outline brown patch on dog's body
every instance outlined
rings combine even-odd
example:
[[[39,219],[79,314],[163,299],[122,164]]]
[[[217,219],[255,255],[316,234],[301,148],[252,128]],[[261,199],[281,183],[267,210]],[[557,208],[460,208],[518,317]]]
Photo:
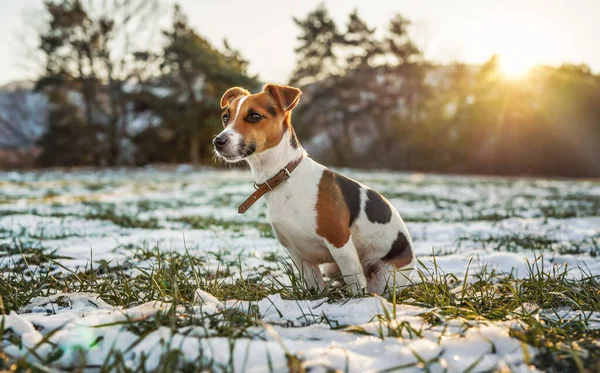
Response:
[[[343,247],[348,241],[350,237],[350,211],[345,202],[343,193],[335,178],[335,174],[328,170],[325,170],[319,183],[316,208],[317,212],[317,224],[316,233],[337,248]]]

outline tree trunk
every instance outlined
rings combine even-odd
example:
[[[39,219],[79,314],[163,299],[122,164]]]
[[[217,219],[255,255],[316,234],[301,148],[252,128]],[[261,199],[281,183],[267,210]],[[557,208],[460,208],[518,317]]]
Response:
[[[119,126],[118,99],[118,95],[115,88],[115,83],[111,81],[109,84],[110,115],[109,126],[109,139],[110,145],[109,164],[114,167],[119,166],[120,160],[120,145]]]
[[[81,93],[83,97],[86,123],[87,127],[88,126],[92,125],[93,120],[92,115],[92,106],[93,94],[91,85],[95,83],[85,74],[84,75],[83,64],[83,56],[80,50],[77,50],[77,61],[78,65],[79,77],[81,85]],[[90,60],[90,65],[92,64]]]
[[[109,165],[113,167],[118,166],[119,160],[119,139],[117,134],[118,128],[118,123],[113,118],[111,121],[109,131]]]
[[[199,155],[200,141],[198,136],[196,133],[192,133],[190,140],[190,163],[196,167],[199,163]]]
[[[343,146],[339,149],[344,153],[344,162],[343,166],[349,166],[348,162],[353,160],[355,158],[352,134],[351,133],[351,124],[346,119],[347,117],[346,112],[342,111],[342,118],[341,122],[342,126],[342,140],[341,145]]]

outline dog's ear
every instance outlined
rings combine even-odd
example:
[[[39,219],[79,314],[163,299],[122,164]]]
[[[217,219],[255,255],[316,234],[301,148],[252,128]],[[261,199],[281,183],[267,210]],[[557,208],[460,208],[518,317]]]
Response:
[[[300,97],[302,93],[300,89],[294,87],[277,85],[273,84],[267,84],[263,90],[272,96],[280,107],[286,112],[290,111],[298,104]]]
[[[221,99],[220,105],[222,109],[223,108],[228,105],[231,101],[240,96],[245,96],[250,95],[250,92],[240,87],[232,87],[225,92]]]

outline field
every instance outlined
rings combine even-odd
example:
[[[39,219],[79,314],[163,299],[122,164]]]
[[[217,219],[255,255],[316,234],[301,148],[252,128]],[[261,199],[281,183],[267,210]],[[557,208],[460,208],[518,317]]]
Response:
[[[262,200],[243,215],[237,215],[237,207],[253,190],[248,171],[194,170],[182,167],[171,169],[22,173],[0,173],[0,312],[0,370],[124,372],[214,371],[219,372],[377,372],[600,371],[600,186],[599,182],[461,177],[342,170],[348,175],[380,191],[402,214],[415,242],[419,263],[412,274],[412,284],[388,298],[371,295],[353,297],[347,290],[328,287],[321,293],[306,288],[289,264],[285,251],[273,237]]]

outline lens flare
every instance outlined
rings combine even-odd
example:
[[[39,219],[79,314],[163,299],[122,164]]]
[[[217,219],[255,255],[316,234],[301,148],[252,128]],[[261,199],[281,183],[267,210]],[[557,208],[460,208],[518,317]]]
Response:
[[[505,77],[511,79],[519,79],[523,78],[528,75],[534,64],[516,55],[512,56],[508,55],[501,55],[499,60],[500,64],[500,70]]]

